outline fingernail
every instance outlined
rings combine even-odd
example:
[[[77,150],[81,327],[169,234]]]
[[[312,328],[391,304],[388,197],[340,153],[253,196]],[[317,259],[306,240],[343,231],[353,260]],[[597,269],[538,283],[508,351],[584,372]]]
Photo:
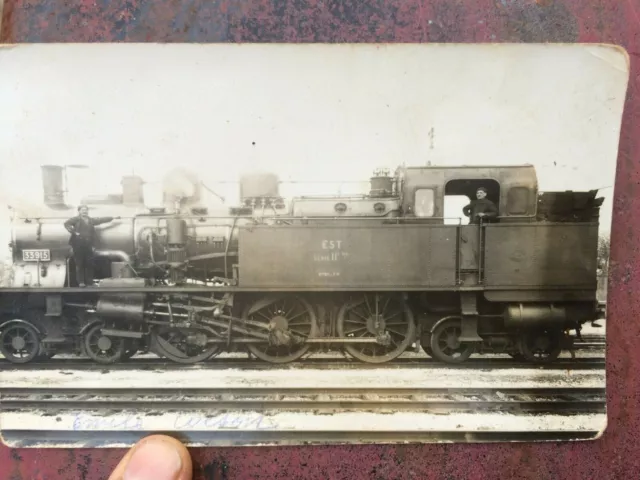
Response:
[[[124,472],[123,480],[173,480],[177,478],[182,466],[181,458],[176,449],[166,442],[157,441],[144,444],[134,452],[129,463]]]

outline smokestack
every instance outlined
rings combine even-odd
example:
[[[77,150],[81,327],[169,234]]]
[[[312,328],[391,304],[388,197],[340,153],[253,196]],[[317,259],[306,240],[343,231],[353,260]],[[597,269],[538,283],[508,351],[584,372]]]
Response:
[[[63,167],[55,165],[44,165],[40,168],[42,169],[42,178],[43,186],[44,202],[47,206],[56,207],[66,207],[65,200],[63,173]]]
[[[144,200],[143,181],[141,177],[134,175],[124,176],[121,181],[123,194],[122,201],[124,205],[144,205]]]

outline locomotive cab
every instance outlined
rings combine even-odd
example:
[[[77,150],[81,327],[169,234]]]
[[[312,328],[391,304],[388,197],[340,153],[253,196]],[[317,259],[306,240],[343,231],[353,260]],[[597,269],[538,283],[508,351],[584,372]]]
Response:
[[[401,190],[401,206],[406,217],[420,219],[421,223],[442,224],[467,224],[468,220],[462,212],[462,208],[476,198],[476,190],[483,186],[487,192],[487,197],[498,209],[498,222],[535,220],[536,213],[538,184],[534,167],[530,165],[521,166],[468,166],[454,167],[448,166],[402,167],[397,171],[398,185]]]

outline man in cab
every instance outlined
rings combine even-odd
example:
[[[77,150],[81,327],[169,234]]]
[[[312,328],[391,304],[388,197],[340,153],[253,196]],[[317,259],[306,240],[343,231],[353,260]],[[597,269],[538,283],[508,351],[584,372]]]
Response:
[[[498,209],[494,203],[487,198],[487,190],[483,187],[479,187],[476,192],[476,199],[471,201],[469,205],[465,206],[463,210],[464,215],[470,218],[470,224],[479,224],[481,220],[484,224],[485,223],[498,217]]]

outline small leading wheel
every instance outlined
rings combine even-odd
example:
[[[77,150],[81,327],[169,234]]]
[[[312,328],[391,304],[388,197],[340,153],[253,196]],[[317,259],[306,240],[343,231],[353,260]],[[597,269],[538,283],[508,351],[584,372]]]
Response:
[[[269,341],[264,343],[251,343],[247,345],[250,352],[258,358],[266,362],[279,364],[291,362],[299,359],[309,351],[310,345],[303,342],[308,338],[313,337],[317,335],[316,316],[312,307],[306,300],[298,296],[274,296],[264,297],[250,305],[243,311],[243,319],[263,324],[265,328],[260,331],[269,335]]]
[[[562,351],[562,331],[543,329],[537,329],[522,333],[519,339],[518,346],[523,359],[529,362],[539,364],[547,364],[556,360]]]
[[[90,358],[96,362],[102,364],[111,364],[115,363],[121,359],[125,351],[125,340],[117,337],[110,337],[102,334],[101,329],[105,326],[98,324],[89,329],[85,334],[83,340],[84,353]]]
[[[3,329],[0,335],[0,351],[4,357],[12,363],[22,364],[30,362],[39,355],[41,347],[39,336],[35,328],[26,323],[10,325]]]
[[[462,326],[460,317],[449,317],[444,321],[437,325],[431,335],[431,347],[434,358],[449,364],[459,364],[465,362],[471,355],[474,351],[474,344],[460,342]]]
[[[366,338],[386,337],[388,341],[384,343],[345,343],[345,350],[354,357],[364,362],[380,364],[393,360],[402,354],[415,341],[416,329],[413,313],[402,297],[398,295],[373,293],[361,295],[343,305],[337,315],[337,331],[339,336],[353,339]]]

